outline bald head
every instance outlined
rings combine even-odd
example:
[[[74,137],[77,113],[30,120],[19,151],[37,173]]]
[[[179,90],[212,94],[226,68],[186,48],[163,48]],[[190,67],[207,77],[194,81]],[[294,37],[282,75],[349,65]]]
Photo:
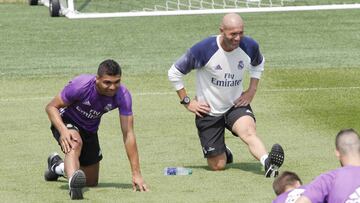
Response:
[[[240,41],[243,36],[244,32],[244,26],[242,18],[237,14],[235,13],[229,13],[224,16],[221,23],[220,28],[220,34],[221,32],[220,39],[220,44],[223,49],[228,52],[229,52],[239,47],[239,45]]]
[[[359,134],[353,129],[344,129],[339,132],[336,137],[336,148],[339,152],[342,155],[346,155],[353,154],[360,155],[360,141]]]
[[[226,14],[223,18],[220,27],[222,29],[229,29],[233,28],[242,27],[243,25],[244,24],[242,19],[238,14],[234,13],[228,13],[230,14]]]

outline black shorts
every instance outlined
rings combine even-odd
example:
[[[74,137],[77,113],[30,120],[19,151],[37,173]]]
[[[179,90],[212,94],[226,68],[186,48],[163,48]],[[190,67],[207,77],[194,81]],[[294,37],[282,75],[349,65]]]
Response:
[[[80,166],[88,166],[97,163],[103,159],[100,147],[98,138],[98,134],[96,133],[87,132],[87,131],[77,126],[71,119],[63,117],[63,121],[65,125],[69,129],[73,129],[78,131],[81,137],[83,144],[79,160],[80,162]],[[58,130],[52,125],[51,128],[52,133],[54,137],[57,141],[60,146],[61,146],[59,142],[60,134]]]
[[[201,117],[196,116],[195,121],[203,151],[204,157],[207,158],[215,156],[224,153],[226,149],[224,136],[225,132],[225,128],[233,133],[234,136],[238,136],[232,131],[232,127],[237,120],[241,117],[247,115],[251,116],[255,121],[255,117],[249,104],[248,106],[237,107],[233,107],[226,112],[226,113],[221,116],[213,116],[207,115],[201,118]]]

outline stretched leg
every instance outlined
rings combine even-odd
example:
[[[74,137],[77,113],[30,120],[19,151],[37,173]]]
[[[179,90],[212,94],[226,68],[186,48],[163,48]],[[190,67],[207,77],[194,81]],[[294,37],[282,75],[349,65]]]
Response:
[[[243,116],[236,120],[232,128],[232,131],[239,136],[242,141],[247,144],[249,149],[250,153],[264,165],[265,169],[265,177],[275,177],[278,175],[278,171],[279,167],[283,164],[284,158],[284,152],[280,144],[274,144],[268,156],[265,146],[256,133],[255,121],[252,117],[247,115],[248,116]]]
[[[260,138],[257,136],[256,131],[256,125],[254,120],[251,116],[245,115],[236,120],[236,121],[232,127],[232,131],[237,135],[238,135],[241,140],[247,145],[250,152],[257,160],[260,160],[263,156],[267,154],[266,148]]]

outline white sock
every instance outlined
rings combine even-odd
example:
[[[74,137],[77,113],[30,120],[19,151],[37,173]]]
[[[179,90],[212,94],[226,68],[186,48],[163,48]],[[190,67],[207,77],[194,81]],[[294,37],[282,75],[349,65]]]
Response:
[[[265,166],[265,161],[268,157],[268,154],[264,154],[266,155],[263,155],[260,159],[261,164],[264,166]]]
[[[61,163],[57,166],[56,166],[54,170],[57,175],[61,175],[64,176],[65,175],[64,170],[64,163]]]
[[[71,176],[68,181],[69,189],[70,187],[70,183],[73,176]]]

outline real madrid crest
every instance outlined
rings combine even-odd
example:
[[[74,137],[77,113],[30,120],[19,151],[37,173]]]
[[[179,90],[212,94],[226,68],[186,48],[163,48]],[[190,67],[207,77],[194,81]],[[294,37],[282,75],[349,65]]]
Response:
[[[241,61],[239,61],[238,65],[238,69],[241,70],[244,68],[244,63],[241,59]]]

